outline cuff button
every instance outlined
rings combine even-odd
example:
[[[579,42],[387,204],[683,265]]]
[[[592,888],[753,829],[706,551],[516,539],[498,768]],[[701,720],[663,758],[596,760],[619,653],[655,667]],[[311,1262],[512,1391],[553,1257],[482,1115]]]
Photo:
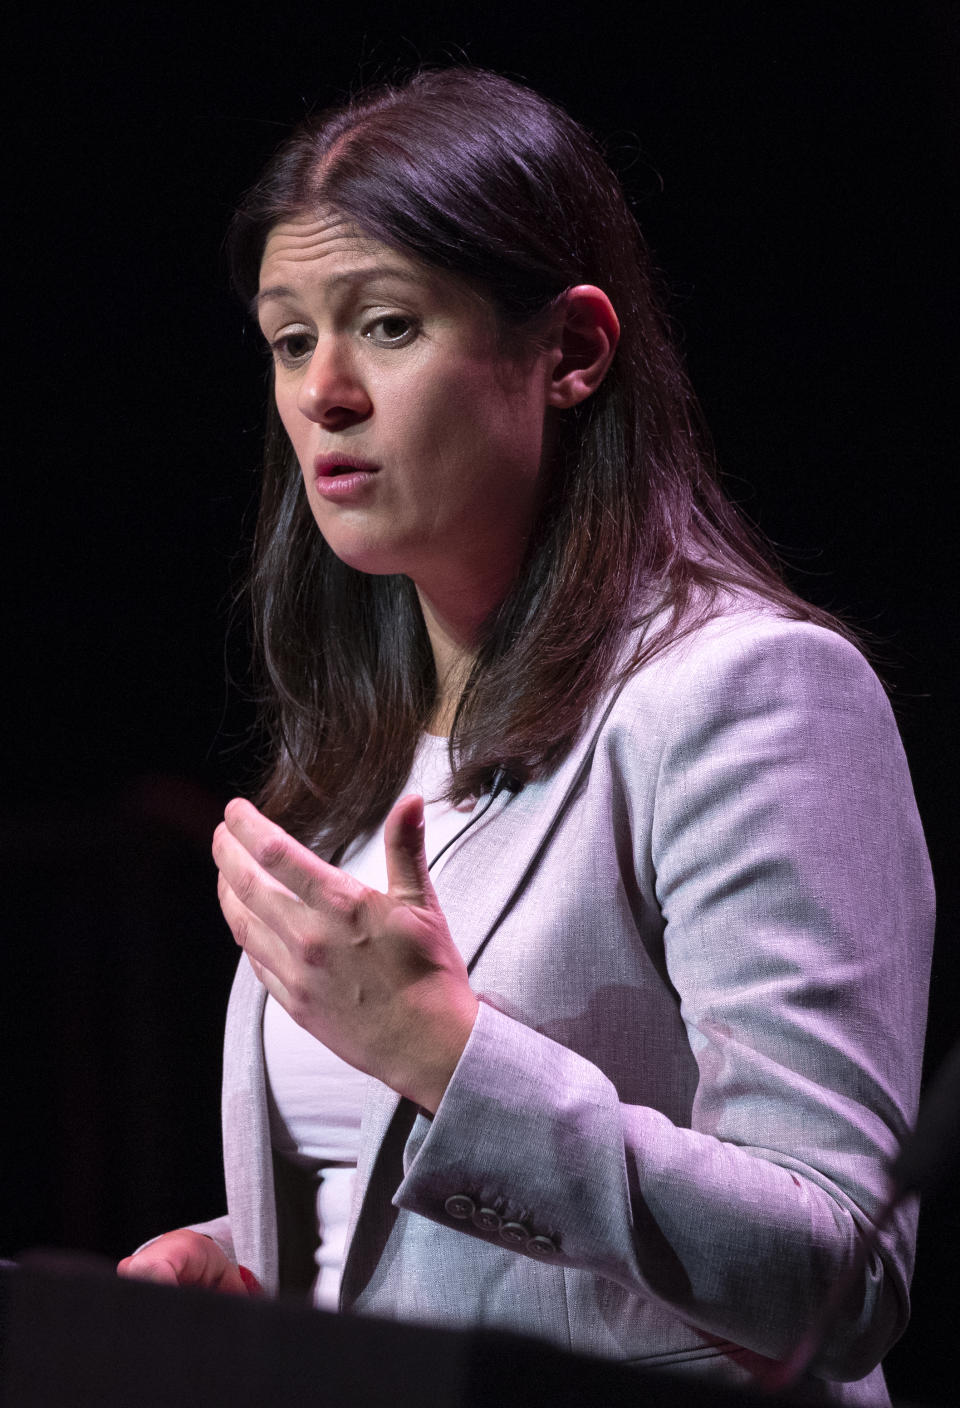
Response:
[[[545,1258],[554,1255],[557,1250],[555,1243],[548,1237],[541,1235],[530,1237],[525,1250],[532,1255]]]
[[[472,1220],[474,1225],[486,1231],[495,1232],[500,1229],[502,1219],[495,1210],[482,1207],[473,1213]]]
[[[523,1245],[529,1240],[529,1230],[520,1222],[505,1222],[500,1228],[500,1238],[505,1242],[511,1245]]]
[[[446,1212],[452,1217],[459,1220],[465,1220],[471,1218],[475,1211],[475,1203],[468,1195],[458,1194],[448,1197],[444,1205]]]

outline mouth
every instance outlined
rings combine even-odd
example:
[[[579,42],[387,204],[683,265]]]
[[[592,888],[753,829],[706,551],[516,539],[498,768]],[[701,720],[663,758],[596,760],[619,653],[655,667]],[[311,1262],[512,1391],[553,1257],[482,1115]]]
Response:
[[[373,463],[357,457],[335,453],[317,455],[314,461],[314,474],[316,479],[330,479],[346,476],[374,474],[380,467]]]
[[[378,465],[357,457],[334,452],[317,456],[314,462],[314,491],[321,499],[346,506],[368,503],[372,486],[379,469]]]

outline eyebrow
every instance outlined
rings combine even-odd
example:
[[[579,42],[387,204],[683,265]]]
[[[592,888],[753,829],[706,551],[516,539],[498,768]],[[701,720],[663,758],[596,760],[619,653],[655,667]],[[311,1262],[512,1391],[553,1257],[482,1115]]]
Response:
[[[344,272],[333,276],[327,283],[328,289],[345,284],[357,286],[383,279],[398,279],[404,282],[416,284],[424,282],[412,271],[395,266],[375,266]],[[249,301],[249,310],[254,317],[265,302],[298,297],[297,290],[291,286],[279,284],[262,289]]]

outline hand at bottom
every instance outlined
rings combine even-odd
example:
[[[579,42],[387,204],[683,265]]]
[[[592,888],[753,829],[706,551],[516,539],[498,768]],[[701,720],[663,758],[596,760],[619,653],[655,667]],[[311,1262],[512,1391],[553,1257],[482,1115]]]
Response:
[[[146,1247],[118,1263],[117,1272],[122,1277],[152,1281],[165,1284],[198,1287],[237,1295],[260,1295],[263,1291],[255,1277],[247,1268],[235,1266],[212,1239],[189,1229],[180,1229],[163,1235]]]

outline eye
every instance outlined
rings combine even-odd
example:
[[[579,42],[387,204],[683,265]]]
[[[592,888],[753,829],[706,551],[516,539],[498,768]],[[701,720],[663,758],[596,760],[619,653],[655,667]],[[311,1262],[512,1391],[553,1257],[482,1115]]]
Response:
[[[381,346],[388,347],[404,346],[415,338],[419,331],[419,326],[415,319],[406,315],[398,314],[388,314],[380,316],[366,324],[363,330],[363,336]]]
[[[307,331],[293,330],[278,335],[269,344],[269,349],[276,360],[285,366],[294,366],[309,358],[312,352],[312,337]]]

